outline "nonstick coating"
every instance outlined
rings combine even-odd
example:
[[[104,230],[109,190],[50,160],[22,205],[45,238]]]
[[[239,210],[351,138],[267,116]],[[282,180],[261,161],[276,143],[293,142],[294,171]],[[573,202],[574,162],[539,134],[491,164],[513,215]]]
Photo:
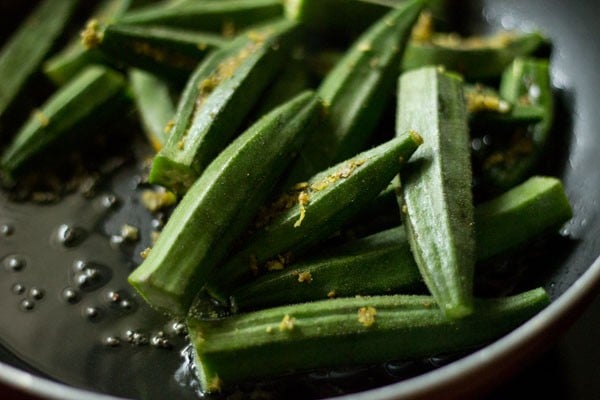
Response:
[[[483,14],[489,24],[528,30],[539,28],[552,38],[554,45],[552,60],[553,81],[558,90],[559,104],[557,130],[558,135],[566,138],[555,143],[555,150],[544,172],[556,174],[562,178],[574,210],[574,217],[565,227],[563,232],[569,239],[569,244],[542,261],[543,268],[534,267],[535,271],[543,272],[536,278],[549,292],[553,300],[551,306],[517,330],[485,348],[449,365],[411,379],[381,388],[348,396],[354,399],[437,398],[462,398],[480,393],[516,371],[525,362],[549,347],[590,302],[600,286],[600,230],[598,202],[600,198],[600,115],[598,111],[600,76],[597,69],[600,64],[597,17],[600,13],[600,3],[594,0],[565,1],[557,0],[489,0],[481,3],[471,2],[462,15],[467,21]],[[111,397],[74,389],[35,375],[23,363],[0,348],[0,382],[46,398],[69,399],[106,399]],[[8,3],[0,2],[0,6],[5,7]]]

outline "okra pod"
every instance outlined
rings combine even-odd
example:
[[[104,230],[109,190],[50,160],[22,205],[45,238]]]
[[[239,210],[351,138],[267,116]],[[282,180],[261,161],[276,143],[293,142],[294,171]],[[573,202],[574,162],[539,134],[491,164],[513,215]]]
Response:
[[[363,236],[397,226],[401,223],[401,219],[396,196],[396,189],[393,183],[390,183],[373,201],[364,207],[361,211],[345,224],[341,232],[351,236]]]
[[[516,244],[528,241],[537,235],[551,229],[556,229],[572,217],[572,210],[565,192],[559,179],[548,177],[533,177],[498,197],[480,205],[476,208],[477,258],[483,260],[513,248]]]
[[[519,58],[507,69],[503,75],[500,88],[500,94],[507,99],[516,103],[521,104],[541,107],[543,111],[542,119],[525,130],[517,131],[506,148],[502,148],[489,155],[483,162],[483,175],[488,184],[497,190],[505,190],[519,183],[534,171],[548,142],[554,118],[554,104],[548,60],[525,58]]]
[[[198,63],[211,51],[224,46],[227,41],[217,35],[163,27],[129,25],[117,23],[103,26],[97,20],[90,20],[82,34],[82,40],[86,48],[99,51],[117,62],[148,71],[171,80],[185,82]]]
[[[318,81],[322,81],[333,68],[343,57],[345,53],[339,49],[317,49],[313,52],[311,52],[306,55],[306,63],[311,72]]]
[[[318,102],[313,93],[304,93],[265,116],[234,141],[213,161],[185,195],[169,219],[157,241],[145,260],[129,277],[129,282],[152,306],[176,315],[186,314],[193,298],[204,285],[214,266],[227,255],[233,242],[246,229],[259,207],[264,202],[277,179],[291,159],[291,154],[298,150],[318,110]]]
[[[517,34],[508,32],[503,32],[490,37],[459,38],[456,34],[433,34],[431,39],[423,42],[411,40],[407,46],[402,66],[405,71],[429,65],[442,65],[449,70],[461,73],[469,81],[488,80],[500,77],[506,67],[508,67],[515,58],[532,54],[548,44],[548,39],[540,33]]]
[[[355,39],[391,9],[387,6],[354,0],[284,0],[285,13],[288,18],[299,21],[314,35],[320,39],[324,38],[329,43],[337,43],[344,44]]]
[[[140,118],[142,127],[149,141],[157,152],[163,147],[166,140],[166,135],[165,131],[175,115],[175,107],[171,98],[168,85],[162,80],[144,71],[134,69],[129,71],[129,81],[133,96]]]
[[[318,89],[318,94],[323,100],[326,107],[325,116],[319,128],[314,131],[308,139],[304,150],[293,166],[286,181],[289,185],[304,180],[318,172],[361,151],[375,128],[389,98],[399,71],[399,63],[413,24],[426,3],[421,0],[410,0],[399,8],[391,10],[356,40],[354,44],[329,73]]]
[[[506,298],[476,300],[473,314],[460,320],[448,319],[443,311],[438,308],[433,298],[426,296],[382,296],[334,299],[275,308],[213,320],[202,320],[192,316],[187,320],[191,342],[194,346],[197,372],[203,391],[211,393],[244,381],[318,368],[372,364],[395,360],[406,360],[474,349],[498,338],[525,322],[547,306],[551,300],[543,288],[538,288]]]
[[[54,43],[63,30],[78,3],[76,0],[46,0],[37,6],[18,29],[8,40],[0,52],[0,116],[1,118],[14,100],[31,75],[35,72]]]
[[[273,83],[268,87],[262,96],[257,110],[251,112],[258,117],[263,115],[303,91],[311,88],[311,78],[309,72],[300,60],[290,60]]]
[[[532,123],[538,122],[545,116],[545,109],[539,106],[530,104],[524,104],[517,102],[511,102],[501,97],[499,93],[491,88],[479,84],[475,85],[465,85],[464,89],[466,104],[470,122],[473,126],[488,127],[492,126],[495,128],[499,125],[510,127],[520,126]]]
[[[168,139],[164,147],[154,159],[149,178],[150,183],[163,185],[180,194],[185,192],[217,154],[231,141],[239,127],[251,110],[253,104],[282,66],[289,50],[296,40],[298,33],[298,25],[293,22],[280,20],[255,30],[250,30],[226,46],[215,52],[200,64],[189,80],[179,103],[174,120],[174,124],[168,135]]]
[[[0,162],[3,171],[10,176],[17,174],[35,157],[44,152],[61,141],[67,136],[73,134],[85,134],[89,129],[76,129],[100,118],[107,113],[120,105],[120,100],[124,98],[125,81],[121,75],[104,67],[93,66],[86,69],[70,82],[61,88],[53,95],[47,101],[39,110],[34,112],[27,122],[19,131],[8,148],[3,152]]]
[[[413,131],[360,154],[316,175],[307,182],[296,184],[294,193],[284,195],[269,208],[264,211],[256,223],[261,228],[249,238],[243,248],[215,270],[207,286],[209,293],[221,300],[226,300],[232,289],[245,280],[251,278],[253,274],[284,267],[291,257],[296,257],[313,245],[327,238],[381,192],[421,143],[421,137]]]
[[[410,293],[422,286],[422,279],[414,261],[403,227],[396,227],[337,247],[294,263],[282,270],[269,272],[234,290],[230,297],[231,308],[236,312],[245,310],[258,309],[286,304],[292,304],[338,297],[350,297],[360,295],[381,295],[395,293]]]
[[[119,22],[127,24],[154,26],[161,26],[196,30],[206,32],[221,33],[227,36],[232,36],[244,28],[275,18],[283,16],[283,6],[281,0],[221,0],[219,1],[202,1],[182,2],[178,4],[158,4],[129,12],[122,16]]]
[[[75,76],[87,66],[91,64],[99,63],[103,64],[107,63],[105,57],[97,51],[86,50],[82,44],[79,37],[75,37],[60,51],[44,62],[43,68],[44,74],[57,85],[61,85],[65,83]],[[130,6],[133,0],[103,0],[92,14],[94,19],[103,24],[108,24],[119,18]]]
[[[410,293],[422,287],[422,279],[413,257],[403,227],[396,227],[343,245],[304,260],[293,263],[282,271],[271,272],[235,290],[230,297],[233,310],[245,310],[325,299],[329,297],[350,297],[358,295],[380,295],[392,293]],[[546,232],[558,228],[572,217],[572,211],[560,180],[549,177],[534,177],[488,202],[478,205],[475,210],[476,250],[478,262],[519,247]]]
[[[414,159],[400,174],[399,202],[403,221],[416,262],[428,288],[444,312],[451,318],[459,318],[471,313],[473,271],[475,255],[473,204],[471,189],[472,177],[470,158],[470,141],[461,78],[441,71],[435,67],[427,67],[402,74],[399,84],[399,99],[397,119],[397,132],[413,128],[423,134],[424,144],[415,155]]]

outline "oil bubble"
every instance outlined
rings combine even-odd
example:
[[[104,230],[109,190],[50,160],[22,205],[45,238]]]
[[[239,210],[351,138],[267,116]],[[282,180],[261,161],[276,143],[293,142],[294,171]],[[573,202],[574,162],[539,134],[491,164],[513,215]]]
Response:
[[[151,337],[150,342],[151,346],[152,346],[156,348],[168,349],[172,348],[172,344],[171,343],[162,331],[160,331]]]
[[[75,247],[85,239],[86,233],[84,229],[66,224],[61,224],[57,231],[57,238],[59,243],[66,247]]]
[[[130,311],[134,309],[135,304],[132,300],[128,299],[123,299],[119,304],[120,309],[127,311]]]
[[[90,306],[86,306],[88,307],[84,307],[83,312],[84,317],[90,321],[94,322],[98,320],[101,316],[101,309],[98,307]]]
[[[110,244],[113,248],[117,248],[122,245],[125,241],[125,240],[122,236],[118,235],[112,235],[110,238]]]
[[[32,287],[29,291],[29,297],[36,300],[42,300],[45,294],[44,290],[37,287]]]
[[[110,303],[115,304],[119,303],[121,299],[121,294],[117,291],[109,291],[107,294],[107,299]]]
[[[73,264],[73,270],[76,272],[82,271],[86,266],[86,262],[83,260],[75,260]]]
[[[121,341],[120,340],[118,337],[113,336],[109,336],[104,339],[104,344],[109,347],[116,347],[120,346]]]
[[[180,321],[176,321],[172,323],[171,328],[174,334],[178,336],[183,337],[187,335],[187,328],[185,324]]]
[[[137,305],[134,299],[131,298],[127,292],[123,291],[112,290],[106,293],[106,298],[111,308],[117,309],[123,311],[129,312],[135,310]]]
[[[166,218],[165,214],[163,212],[159,212],[154,216],[156,217],[151,220],[151,226],[155,229],[162,229],[164,226]]]
[[[27,299],[23,299],[20,304],[20,308],[24,311],[30,311],[34,309],[35,307],[35,303],[33,300]]]
[[[483,146],[483,142],[481,138],[473,138],[471,142],[471,149],[476,152],[480,151],[481,150]]]
[[[70,304],[75,304],[79,302],[80,298],[79,292],[73,288],[69,287],[68,287],[64,289],[63,290],[61,294],[61,298],[65,301]]]
[[[125,335],[128,342],[131,344],[135,346],[140,346],[147,345],[149,341],[148,340],[147,336],[143,333],[137,330],[127,330]]]
[[[105,194],[107,195],[103,195],[101,199],[101,203],[104,208],[109,209],[115,208],[118,204],[119,203],[118,199],[115,195],[109,194]]]
[[[7,237],[11,236],[14,234],[15,230],[14,226],[9,224],[3,224],[1,225],[0,226],[0,235]]]
[[[27,264],[27,263],[26,259],[22,256],[14,254],[5,257],[2,263],[7,270],[14,272],[18,272],[24,269]]]
[[[93,291],[105,285],[111,279],[111,270],[107,267],[98,263],[77,261],[74,265],[74,273],[72,277],[73,283],[77,289],[88,292]]]
[[[12,293],[16,295],[20,295],[25,293],[26,289],[25,285],[21,283],[16,283],[12,285],[11,289]]]

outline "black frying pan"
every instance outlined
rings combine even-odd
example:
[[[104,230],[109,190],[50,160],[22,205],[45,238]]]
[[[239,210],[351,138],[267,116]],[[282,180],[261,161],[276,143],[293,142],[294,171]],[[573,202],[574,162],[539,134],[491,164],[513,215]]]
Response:
[[[600,285],[600,231],[598,202],[600,198],[600,151],[598,99],[600,54],[597,43],[598,37],[597,17],[600,11],[600,3],[590,0],[568,2],[556,0],[489,0],[482,3],[461,3],[461,10],[469,9],[472,14],[459,14],[469,20],[480,20],[482,14],[489,24],[528,29],[537,27],[548,33],[555,45],[552,61],[554,82],[560,102],[557,127],[558,139],[543,172],[557,174],[562,178],[574,208],[574,217],[565,227],[563,233],[569,239],[551,242],[538,256],[536,264],[531,266],[527,279],[528,286],[544,285],[554,301],[551,306],[526,324],[500,340],[474,353],[436,369],[399,382],[361,392],[364,387],[352,387],[348,390],[359,392],[349,396],[356,399],[429,398],[452,397],[457,398],[482,393],[500,382],[553,343],[591,300]],[[42,397],[66,399],[99,399],[107,397],[95,392],[122,393],[118,385],[126,385],[115,371],[114,387],[95,387],[93,382],[82,380],[70,380],[50,369],[41,368],[5,348],[0,348],[0,380],[5,384]],[[172,397],[193,396],[193,389],[179,388],[172,392]],[[86,369],[104,368],[103,360],[92,357]],[[123,172],[114,184],[117,188],[134,175]],[[156,365],[147,370],[149,380],[155,379]],[[6,11],[14,7],[13,2],[3,2],[0,9]],[[140,390],[131,396],[152,396],[152,393]],[[79,388],[64,385],[59,381],[66,381]],[[386,382],[374,383],[375,387]]]

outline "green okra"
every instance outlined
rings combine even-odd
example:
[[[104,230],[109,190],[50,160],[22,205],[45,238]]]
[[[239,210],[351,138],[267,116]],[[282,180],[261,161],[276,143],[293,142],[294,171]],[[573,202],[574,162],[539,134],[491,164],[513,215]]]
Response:
[[[144,261],[129,277],[129,283],[154,307],[178,315],[186,314],[193,298],[204,285],[214,266],[227,255],[233,242],[246,229],[260,206],[268,196],[276,180],[291,159],[291,154],[297,151],[318,112],[319,103],[313,93],[307,91],[266,115],[228,146],[207,168],[182,199],[165,226],[155,245]]]
[[[441,65],[449,70],[461,73],[466,79],[472,81],[493,79],[501,76],[505,68],[509,66],[515,58],[529,55],[548,45],[548,39],[540,33],[517,34],[504,32],[488,38],[472,38],[460,39],[454,34],[435,33],[430,40],[423,42],[412,40],[407,46],[403,61],[403,70],[410,70],[429,65],[437,66]]]
[[[538,122],[545,116],[545,110],[541,106],[530,104],[524,104],[517,102],[511,102],[501,97],[497,91],[489,87],[478,84],[476,85],[465,85],[464,88],[467,110],[469,117],[470,123],[477,126],[485,127],[501,125],[511,127]]]
[[[488,184],[499,190],[505,190],[520,182],[533,172],[547,146],[554,118],[554,103],[550,73],[549,61],[544,59],[518,58],[513,63],[503,74],[499,93],[505,98],[518,104],[541,107],[543,111],[543,116],[540,121],[530,126],[529,130],[522,130],[517,132],[507,147],[498,150],[489,155],[483,164],[483,175]]]
[[[306,56],[306,64],[312,73],[318,81],[322,81],[339,61],[342,59],[345,54],[343,50],[337,49],[316,49],[315,51],[309,52]]]
[[[82,45],[79,37],[75,37],[60,51],[44,62],[43,68],[44,74],[57,85],[61,85],[65,83],[75,76],[88,65],[97,63],[104,64],[108,62],[104,56],[97,51],[88,50]],[[94,19],[103,24],[107,24],[111,23],[125,13],[130,7],[132,0],[103,0],[92,14]]]
[[[558,179],[549,177],[533,177],[496,198],[477,206],[475,215],[476,219],[477,257],[480,261],[491,257],[513,248],[518,244],[528,241],[537,235],[551,229],[557,229],[565,222],[572,217],[572,210],[562,184]]]
[[[19,173],[32,159],[63,140],[66,136],[74,134],[85,134],[89,129],[76,129],[96,120],[120,105],[124,97],[125,81],[121,75],[104,67],[93,66],[87,68],[66,85],[53,94],[39,110],[35,111],[29,119],[19,131],[8,148],[6,148],[0,160],[0,164],[3,171],[11,176]]]
[[[220,300],[226,300],[232,289],[255,273],[284,267],[290,257],[298,256],[313,245],[327,238],[381,192],[421,143],[421,137],[412,131],[375,148],[357,155],[312,177],[309,181],[297,184],[294,193],[284,195],[265,210],[257,221],[259,228],[246,242],[242,249],[214,271],[207,286],[209,293]]]
[[[383,230],[397,226],[401,223],[401,219],[396,196],[396,189],[393,183],[390,183],[387,188],[382,191],[372,202],[367,205],[356,215],[344,225],[341,232],[353,237],[361,237]]]
[[[451,318],[462,317],[471,313],[473,273],[475,254],[473,203],[471,189],[472,176],[470,160],[470,142],[461,77],[440,71],[437,67],[426,67],[402,74],[399,83],[399,100],[397,118],[397,133],[411,128],[423,134],[424,143],[413,159],[400,174],[399,203],[404,224],[415,259],[428,288],[444,312]]]
[[[395,227],[311,256],[291,265],[280,271],[272,271],[233,290],[230,297],[231,306],[234,311],[258,309],[286,304],[292,304],[338,297],[350,297],[360,295],[381,295],[395,293],[411,293],[422,286],[422,280],[413,259],[403,227]]]
[[[354,39],[361,34],[375,22],[390,10],[388,6],[353,0],[284,0],[285,13],[288,18],[299,21],[312,33],[320,39],[324,38],[329,43],[335,42],[343,44]]]
[[[283,16],[283,6],[281,0],[221,0],[219,1],[193,1],[170,4],[161,4],[153,5],[126,13],[120,20],[120,23],[153,26],[165,26],[183,29],[199,30],[205,32],[222,33],[226,36],[230,36],[247,27],[275,18]]]
[[[361,151],[375,128],[389,99],[399,71],[399,63],[412,26],[426,3],[421,0],[410,0],[400,8],[391,10],[356,40],[351,48],[329,73],[317,90],[326,107],[325,117],[319,127],[309,137],[304,151],[300,155],[292,168],[286,181],[290,184],[306,179],[316,173]]]
[[[395,360],[408,360],[461,351],[469,351],[497,339],[528,320],[548,305],[551,301],[544,289],[539,288],[504,298],[475,300],[473,314],[459,320],[448,319],[443,311],[438,308],[433,298],[426,296],[380,296],[336,299],[274,308],[213,320],[204,320],[191,316],[187,321],[190,339],[194,347],[197,372],[203,391],[211,393],[244,381],[318,368],[371,364]]]
[[[202,59],[210,52],[225,45],[227,41],[218,35],[164,27],[129,25],[117,23],[102,26],[97,20],[90,20],[82,34],[82,41],[86,48],[93,50],[98,50],[115,61],[150,72],[170,80],[185,82],[191,73]]]
[[[159,78],[142,70],[133,69],[129,71],[129,81],[134,100],[138,111],[143,129],[149,141],[155,150],[158,151],[163,147],[166,140],[166,135],[165,130],[167,130],[175,114],[175,107],[167,84]]]
[[[311,80],[310,73],[301,61],[292,59],[287,64],[271,85],[266,90],[262,96],[257,110],[252,113],[259,117],[303,91],[311,88]]]
[[[283,65],[288,51],[296,40],[299,32],[297,23],[282,20],[277,21],[247,32],[212,54],[201,63],[190,78],[180,100],[174,120],[174,124],[168,135],[166,144],[154,159],[149,178],[150,183],[163,185],[180,194],[185,192],[217,154],[233,139],[239,127],[251,110],[254,103]]]
[[[380,295],[392,293],[410,293],[421,288],[423,283],[417,266],[412,255],[403,227],[396,227],[337,247],[292,264],[283,271],[271,272],[235,290],[230,297],[232,305],[236,311],[325,299],[329,297],[351,297],[357,295]],[[572,210],[560,180],[550,177],[534,177],[492,200],[475,207],[476,248],[477,260],[482,261],[519,247],[546,232],[558,228],[572,217]]]
[[[78,3],[76,0],[66,0],[60,1],[46,0],[37,6],[18,29],[8,40],[0,52],[0,117],[2,117],[7,109],[12,103],[28,80],[38,68],[69,20]]]

